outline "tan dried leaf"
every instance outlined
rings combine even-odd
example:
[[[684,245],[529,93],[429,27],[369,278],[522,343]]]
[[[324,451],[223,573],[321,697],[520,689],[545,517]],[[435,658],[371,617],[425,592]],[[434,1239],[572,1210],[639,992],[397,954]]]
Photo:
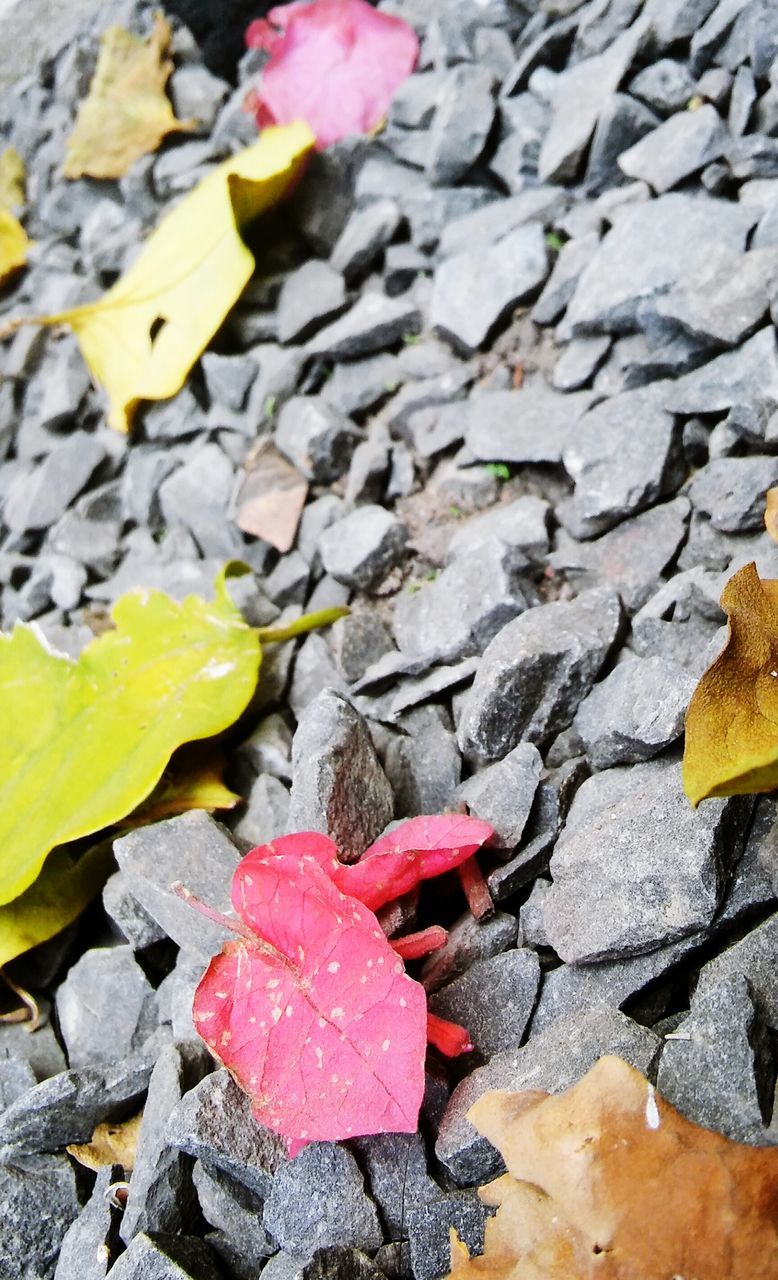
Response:
[[[766,494],[766,506],[764,518],[765,527],[768,533],[774,541],[778,542],[778,488],[770,488]]]
[[[743,1146],[691,1123],[660,1097],[640,1073],[618,1058],[605,1056],[571,1089],[558,1095],[487,1092],[468,1112],[468,1118],[502,1153],[509,1173],[481,1189],[482,1199],[499,1210],[487,1224],[484,1256],[467,1259],[458,1243],[452,1251],[451,1280],[665,1280],[675,1277],[703,1280],[773,1280],[778,1273],[778,1149]]]
[[[106,179],[122,177],[140,157],[156,150],[163,138],[172,132],[192,129],[192,122],[178,121],[164,90],[174,65],[169,55],[170,27],[161,14],[156,14],[152,34],[144,40],[117,26],[108,27],[102,38],[96,69],[88,94],[79,109],[74,129],[68,141],[63,173],[66,178],[75,179],[84,176]]]
[[[83,1144],[72,1144],[67,1147],[68,1153],[82,1165],[95,1171],[107,1165],[120,1164],[127,1175],[133,1170],[143,1111],[120,1123],[106,1122],[96,1125],[91,1142]]]

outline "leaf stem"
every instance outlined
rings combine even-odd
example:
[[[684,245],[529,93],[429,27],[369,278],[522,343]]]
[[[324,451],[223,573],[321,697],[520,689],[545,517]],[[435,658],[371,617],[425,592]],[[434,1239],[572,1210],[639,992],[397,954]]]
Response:
[[[457,867],[457,874],[468,903],[469,909],[476,920],[481,921],[493,915],[495,907],[487,885],[478,865],[476,858],[472,856]]]
[[[443,947],[449,938],[446,930],[440,926],[431,926],[423,930],[395,939],[390,939],[390,944],[397,955],[404,959],[410,960],[419,958]]]
[[[257,942],[257,936],[242,921],[219,911],[204,902],[194,894],[179,880],[169,886],[174,893],[208,919],[234,933],[245,938],[253,943]]]
[[[466,1029],[457,1024],[441,1018],[429,1012],[427,1016],[427,1039],[431,1044],[448,1057],[454,1057],[470,1051],[474,1048]]]
[[[271,626],[257,628],[256,633],[262,643],[275,643],[288,640],[315,629],[332,624],[340,618],[348,615],[350,611],[347,607],[341,606],[321,610],[305,615],[285,626],[276,628]]]

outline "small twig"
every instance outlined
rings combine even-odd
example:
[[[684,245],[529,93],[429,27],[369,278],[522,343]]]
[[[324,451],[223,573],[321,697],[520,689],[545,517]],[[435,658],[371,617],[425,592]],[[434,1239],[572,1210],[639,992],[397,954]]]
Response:
[[[468,903],[469,908],[476,920],[480,922],[494,914],[495,907],[485,880],[480,870],[475,856],[471,856],[468,860],[457,867],[457,874]]]
[[[38,1029],[41,1023],[40,1007],[32,994],[20,986],[11,979],[4,969],[0,968],[0,974],[7,985],[22,1002],[22,1007],[0,1015],[0,1023],[26,1023],[26,1030],[30,1033]]]

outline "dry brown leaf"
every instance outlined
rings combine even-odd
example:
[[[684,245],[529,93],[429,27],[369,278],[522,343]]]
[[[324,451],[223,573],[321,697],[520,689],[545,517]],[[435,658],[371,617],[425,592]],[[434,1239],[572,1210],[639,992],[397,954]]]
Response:
[[[102,38],[96,69],[88,94],[79,109],[74,129],[68,141],[63,173],[66,178],[74,179],[84,176],[106,179],[122,177],[140,157],[156,150],[163,138],[172,132],[190,130],[194,125],[177,119],[164,90],[174,65],[169,55],[170,27],[161,14],[156,14],[152,34],[144,40],[117,26],[108,27]]]
[[[740,570],[727,582],[720,601],[729,618],[729,635],[724,649],[702,677],[694,693],[686,715],[683,778],[685,792],[695,807],[704,798],[769,791],[778,786],[778,580],[761,580],[753,562]]]
[[[634,1068],[616,1057],[603,1057],[574,1087],[559,1095],[494,1092],[485,1094],[468,1112],[468,1118],[502,1153],[509,1173],[480,1190],[483,1201],[499,1209],[487,1223],[484,1256],[466,1260],[459,1244],[452,1252],[452,1280],[653,1280],[773,1280],[778,1273],[778,1149],[743,1146],[685,1120]]]
[[[276,449],[270,441],[264,439],[252,453],[246,463],[248,473],[241,486],[237,499],[237,513],[236,522],[241,530],[255,537],[262,538],[283,554],[290,550],[294,542],[308,491],[308,484],[300,474]]]
[[[72,1144],[67,1147],[68,1153],[82,1165],[97,1172],[103,1166],[120,1164],[128,1175],[133,1169],[143,1113],[141,1112],[131,1118],[119,1123],[103,1122],[95,1128],[91,1142],[83,1144]]]
[[[768,533],[774,541],[778,542],[778,488],[770,488],[766,494],[766,506],[764,518],[765,527]]]

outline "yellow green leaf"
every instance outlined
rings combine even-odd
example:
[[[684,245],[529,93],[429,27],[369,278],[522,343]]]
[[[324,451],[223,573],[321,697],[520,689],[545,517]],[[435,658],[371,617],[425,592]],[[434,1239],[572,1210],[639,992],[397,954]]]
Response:
[[[9,146],[0,153],[0,207],[17,213],[25,204],[25,170],[24,161],[15,148]]]
[[[729,619],[729,633],[724,650],[702,676],[687,710],[683,778],[685,792],[695,808],[703,798],[770,791],[778,786],[778,580],[761,580],[753,562],[736,573],[726,585],[720,601]]]
[[[153,792],[122,823],[122,827],[127,829],[159,821],[185,812],[191,809],[203,809],[208,811],[233,809],[241,800],[241,796],[228,788],[222,780],[226,762],[222,751],[211,742],[187,744],[177,751]]]
[[[246,624],[224,586],[231,565],[218,576],[213,603],[191,595],[180,604],[158,591],[133,591],[122,597],[111,610],[115,628],[96,638],[76,660],[48,649],[32,626],[19,624],[10,635],[0,637],[0,697],[4,721],[0,744],[0,904],[13,900],[34,881],[51,849],[117,823],[140,804],[158,783],[173,751],[185,742],[213,736],[232,724],[246,707],[255,689],[261,656],[258,633]]]
[[[163,138],[172,132],[191,129],[192,123],[177,120],[164,90],[174,65],[169,54],[171,28],[161,14],[156,14],[152,34],[145,40],[118,26],[110,26],[102,36],[96,68],[86,99],[80,104],[74,129],[68,141],[63,173],[66,178],[74,179],[84,176],[109,180],[123,176],[137,159],[156,150]]]
[[[12,902],[0,906],[0,966],[6,965],[18,956],[53,937],[74,920],[100,891],[114,866],[110,842],[104,841],[79,855],[69,846],[55,849],[46,860],[43,869],[34,883]]]
[[[135,263],[100,300],[57,315],[34,318],[33,323],[70,326],[76,334],[89,369],[109,393],[109,424],[125,432],[140,401],[166,399],[178,393],[191,368],[247,284],[255,265],[252,253],[241,238],[241,228],[282,198],[301,170],[315,137],[303,122],[287,126],[265,129],[257,142],[213,170],[167,216],[149,238]]]
[[[14,213],[25,203],[24,181],[25,173],[23,161],[13,147],[7,147],[0,155],[0,286],[26,264],[30,242],[23,227]]]

